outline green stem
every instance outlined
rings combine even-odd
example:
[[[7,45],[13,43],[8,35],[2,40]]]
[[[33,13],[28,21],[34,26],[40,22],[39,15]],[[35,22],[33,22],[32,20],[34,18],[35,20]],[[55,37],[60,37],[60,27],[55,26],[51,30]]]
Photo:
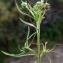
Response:
[[[42,62],[41,61],[40,54],[40,23],[41,22],[37,21],[37,41],[38,53],[38,63]]]

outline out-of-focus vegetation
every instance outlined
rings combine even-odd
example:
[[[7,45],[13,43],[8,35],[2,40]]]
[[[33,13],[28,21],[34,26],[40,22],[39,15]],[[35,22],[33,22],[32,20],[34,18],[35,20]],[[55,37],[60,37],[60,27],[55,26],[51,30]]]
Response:
[[[1,52],[3,50],[8,52],[12,52],[17,53],[16,47],[17,49],[18,47],[18,43],[22,40],[20,40],[22,33],[21,35],[22,31],[20,21],[18,21],[19,15],[17,8],[16,10],[15,2],[13,1],[9,1],[7,2],[3,0],[4,1],[0,1],[0,59],[0,63],[5,63],[4,58],[4,56]]]
[[[0,0],[0,50],[4,50],[4,51],[17,53],[17,49],[19,44],[22,46],[23,42],[24,43],[27,32],[27,25],[25,25],[19,21],[19,16],[21,16],[25,19],[27,20],[25,21],[29,21],[28,16],[27,18],[19,13],[15,5],[15,2],[12,0]],[[51,46],[52,46],[58,42],[59,42],[59,43],[63,41],[63,0],[48,0],[51,5],[51,6],[50,10],[46,13],[45,17],[46,17],[43,21],[43,23],[41,25],[41,41],[43,38],[46,42],[47,39],[49,41]],[[4,56],[0,51],[0,63],[6,63],[2,60],[4,60]],[[31,33],[33,33],[35,31],[32,27],[31,29]],[[35,0],[32,0],[33,3]],[[19,1],[18,2],[19,4]]]
[[[60,0],[49,0],[51,6],[50,10],[46,13],[46,18],[44,20],[42,26],[41,24],[42,28],[41,32],[43,32],[41,34],[42,38],[43,38],[56,41],[61,42],[63,41],[63,1],[62,0],[58,1]]]

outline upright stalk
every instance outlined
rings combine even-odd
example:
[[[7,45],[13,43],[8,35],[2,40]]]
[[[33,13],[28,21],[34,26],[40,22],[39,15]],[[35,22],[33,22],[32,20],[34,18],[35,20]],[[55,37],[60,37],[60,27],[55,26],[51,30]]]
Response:
[[[38,20],[36,24],[37,24],[37,41],[38,53],[38,63],[42,62],[41,61],[40,54],[40,22]]]

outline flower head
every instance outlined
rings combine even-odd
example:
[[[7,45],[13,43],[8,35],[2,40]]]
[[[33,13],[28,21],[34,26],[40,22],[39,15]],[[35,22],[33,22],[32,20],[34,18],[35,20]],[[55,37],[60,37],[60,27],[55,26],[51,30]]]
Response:
[[[46,12],[50,7],[51,6],[47,3],[44,3],[44,0],[42,0],[37,2],[36,3],[34,6],[32,6],[27,2],[22,1],[21,5],[23,9],[24,8],[25,8],[29,11],[33,18],[36,22],[39,21],[40,21],[40,24],[43,19]]]
[[[27,2],[22,2],[22,5],[21,3],[22,8],[26,8],[27,4]]]

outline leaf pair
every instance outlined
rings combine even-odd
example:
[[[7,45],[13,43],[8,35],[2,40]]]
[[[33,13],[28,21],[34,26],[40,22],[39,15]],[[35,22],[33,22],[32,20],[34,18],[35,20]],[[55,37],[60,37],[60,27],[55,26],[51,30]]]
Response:
[[[29,48],[28,40],[33,36],[36,32],[29,36],[30,32],[30,28],[28,26],[28,32],[27,36],[26,41],[23,48],[22,47],[22,51],[20,48],[21,53],[17,54],[12,54],[2,51],[5,55],[16,57],[21,57],[25,56],[36,55],[34,54],[27,54],[27,52],[30,52],[28,51],[33,50]]]
[[[56,46],[56,45],[60,45],[58,44],[56,44],[51,50],[47,49],[46,50],[46,46],[48,42],[45,42],[45,46],[42,42],[43,49],[40,54],[40,58],[41,57],[47,53],[52,52]]]

